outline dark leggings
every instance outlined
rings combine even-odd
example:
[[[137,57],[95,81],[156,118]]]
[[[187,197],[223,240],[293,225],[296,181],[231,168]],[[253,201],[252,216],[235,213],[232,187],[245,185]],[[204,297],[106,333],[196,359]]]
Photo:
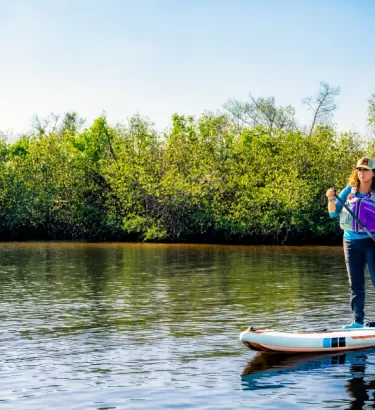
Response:
[[[373,285],[375,286],[375,242],[369,238],[361,239],[350,240],[344,239],[344,252],[351,290],[351,305],[355,321],[359,323],[363,323],[364,316],[365,296],[365,268],[367,263]]]

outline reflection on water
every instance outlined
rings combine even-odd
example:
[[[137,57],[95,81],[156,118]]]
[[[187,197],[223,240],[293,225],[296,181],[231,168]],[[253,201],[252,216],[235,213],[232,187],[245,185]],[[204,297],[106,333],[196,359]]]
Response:
[[[347,356],[354,358],[361,357],[362,353],[358,353],[354,356],[351,356],[351,353],[330,354],[315,354],[305,353],[301,354],[262,352],[258,352],[248,363],[242,373],[243,377],[261,373],[262,378],[266,375],[272,374],[272,372],[279,372],[301,370],[299,369],[307,370],[324,366],[328,366],[345,363]]]
[[[239,332],[250,326],[287,329],[332,327],[350,320],[348,285],[341,248],[168,245],[57,243],[0,243],[0,305],[2,319],[0,323],[1,372],[0,407],[22,409],[70,408],[74,409],[135,408],[197,408],[230,409],[247,407],[264,409],[295,408],[363,408],[358,406],[373,406],[373,393],[375,374],[375,352],[367,351],[322,357],[255,355],[238,342]],[[367,311],[374,309],[374,291],[369,285]]]
[[[367,381],[366,374],[367,363],[374,359],[375,349],[367,349],[360,352],[356,351],[337,354],[296,354],[259,352],[248,362],[242,373],[242,386],[244,390],[254,390],[268,388],[267,382],[262,384],[262,380],[269,380],[274,375],[284,375],[296,373],[304,373],[307,375],[311,374],[318,370],[335,375],[336,371],[335,367],[341,370],[347,369],[345,389],[350,400],[346,409],[361,409],[367,404],[371,404],[371,408],[375,407],[375,374],[371,374]],[[278,387],[283,387],[281,383]],[[273,387],[271,383],[269,386]]]

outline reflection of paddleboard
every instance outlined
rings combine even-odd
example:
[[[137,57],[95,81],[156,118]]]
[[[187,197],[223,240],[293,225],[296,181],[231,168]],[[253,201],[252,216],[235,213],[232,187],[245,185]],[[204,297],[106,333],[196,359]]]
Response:
[[[247,364],[242,373],[241,376],[246,376],[260,373],[270,375],[273,373],[283,373],[287,371],[300,370],[309,370],[317,368],[331,366],[345,363],[345,360],[349,357],[349,362],[358,361],[358,358],[362,359],[363,353],[359,352],[317,353],[307,353],[303,354],[291,353],[267,352],[261,352],[257,353]]]
[[[358,349],[363,349],[375,346],[375,327],[366,327],[358,329],[338,329],[334,330],[283,332],[272,330],[256,330],[251,327],[240,334],[240,341],[246,346],[253,350],[264,351],[293,352],[321,352],[342,351]]]

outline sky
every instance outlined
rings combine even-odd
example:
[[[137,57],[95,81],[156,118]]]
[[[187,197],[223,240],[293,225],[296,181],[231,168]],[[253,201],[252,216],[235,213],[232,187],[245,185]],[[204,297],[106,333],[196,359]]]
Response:
[[[257,97],[275,97],[277,106],[293,105],[296,110],[296,118],[302,126],[311,123],[311,115],[301,103],[302,98],[315,95],[322,81],[341,88],[335,120],[338,130],[365,133],[368,101],[375,89],[375,2],[371,0],[303,0],[191,0],[187,1],[175,0],[100,0],[0,0],[0,131],[17,134],[29,131],[35,114],[44,119],[49,113],[62,114],[75,111],[89,123],[105,112],[110,124],[125,123],[134,113],[148,117],[159,131],[169,127],[173,113],[198,116],[207,111],[223,110],[223,104],[230,99],[247,101],[250,92]]]

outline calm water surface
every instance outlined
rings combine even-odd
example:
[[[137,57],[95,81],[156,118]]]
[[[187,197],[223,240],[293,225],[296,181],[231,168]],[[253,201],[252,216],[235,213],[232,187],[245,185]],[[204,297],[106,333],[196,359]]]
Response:
[[[1,312],[0,331],[1,367],[0,408],[9,409],[263,409],[304,409],[321,408],[352,409],[375,408],[375,349],[338,355],[298,356],[258,354],[247,349],[238,342],[239,333],[248,326],[289,329],[304,328],[337,327],[350,321],[348,284],[341,247],[250,247],[175,245],[51,243],[2,243],[0,247],[0,296]],[[367,307],[368,317],[375,311],[375,293],[369,283]]]

